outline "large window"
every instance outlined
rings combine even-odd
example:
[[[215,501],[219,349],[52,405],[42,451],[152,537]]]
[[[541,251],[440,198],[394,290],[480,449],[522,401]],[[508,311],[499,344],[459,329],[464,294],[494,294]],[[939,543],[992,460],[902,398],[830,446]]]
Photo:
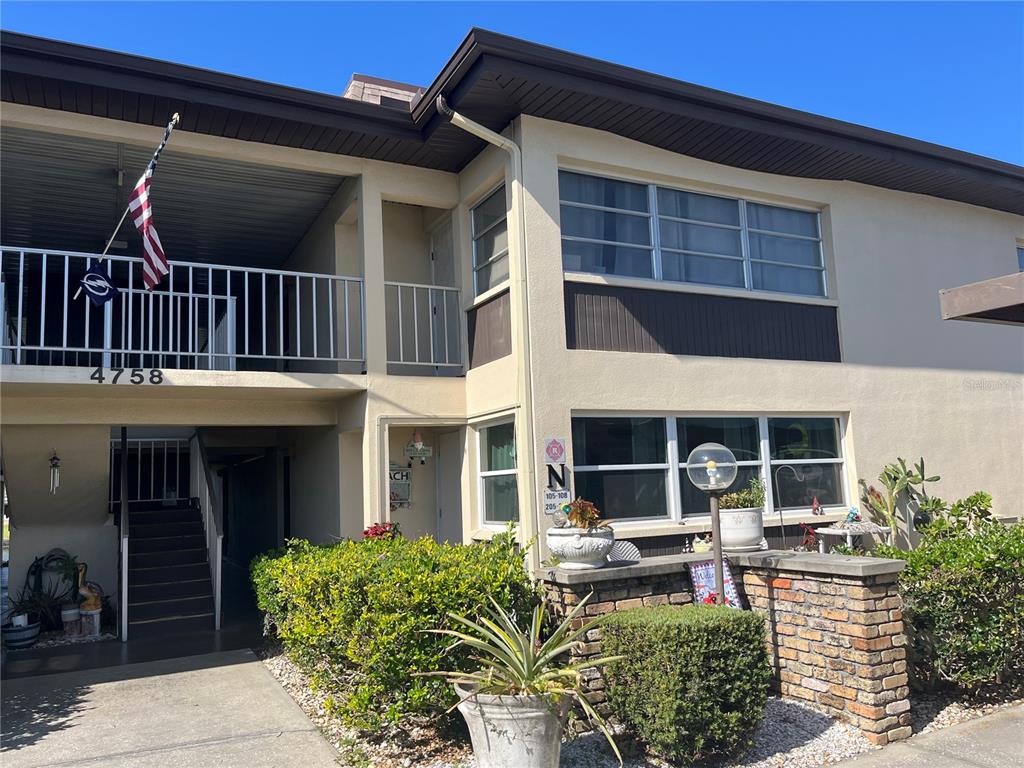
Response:
[[[518,520],[518,499],[516,465],[515,429],[512,421],[487,426],[479,430],[479,499],[484,523],[499,525]]]
[[[575,494],[594,502],[606,517],[621,520],[656,518],[666,516],[667,487],[666,480],[668,466],[665,421],[659,418],[573,418],[572,423]]]
[[[816,498],[821,507],[843,508],[846,502],[840,423],[835,417],[715,416],[648,417],[596,416],[572,418],[575,494],[593,501],[608,517],[625,522],[645,520],[676,520],[709,515],[707,495],[695,489],[686,477],[686,459],[692,450],[704,442],[717,442],[729,447],[737,458],[738,472],[733,491],[746,486],[752,478],[761,478],[772,491],[766,502],[766,512],[809,509]]]
[[[587,175],[560,170],[560,188],[563,264],[565,270],[825,297],[826,291],[818,213]]]
[[[501,186],[472,209],[471,217],[475,295],[479,295],[509,279],[508,251],[508,241],[505,187]]]

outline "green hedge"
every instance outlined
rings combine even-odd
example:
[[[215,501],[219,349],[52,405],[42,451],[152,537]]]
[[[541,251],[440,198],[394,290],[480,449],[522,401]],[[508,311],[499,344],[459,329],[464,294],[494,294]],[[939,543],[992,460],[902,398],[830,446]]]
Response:
[[[454,701],[451,687],[437,678],[417,677],[416,673],[458,669],[466,662],[464,650],[446,652],[451,639],[425,631],[448,626],[448,612],[475,617],[491,595],[506,609],[529,612],[536,597],[521,552],[508,532],[485,544],[468,546],[440,544],[427,537],[412,541],[400,538],[347,541],[328,546],[315,546],[303,541],[291,541],[286,550],[254,559],[251,571],[258,602],[288,652],[311,676],[313,683],[331,693],[329,703],[348,725],[373,729],[384,723],[396,723],[408,715],[443,713]]]
[[[616,716],[644,741],[653,753],[685,766],[714,755],[732,755],[749,746],[754,732],[762,717],[771,675],[765,641],[764,619],[758,614],[724,607],[701,605],[697,606],[641,608],[610,615],[603,629],[603,653],[626,656],[609,667],[606,673],[609,703]]]
[[[910,661],[915,684],[928,686],[944,680],[968,689],[989,684],[1024,681],[1024,524],[1005,525],[996,520],[980,520],[970,528],[950,524],[949,520],[941,517],[926,534],[918,549],[906,553],[887,546],[875,548],[873,555],[903,559],[908,563],[898,579],[911,646]]]

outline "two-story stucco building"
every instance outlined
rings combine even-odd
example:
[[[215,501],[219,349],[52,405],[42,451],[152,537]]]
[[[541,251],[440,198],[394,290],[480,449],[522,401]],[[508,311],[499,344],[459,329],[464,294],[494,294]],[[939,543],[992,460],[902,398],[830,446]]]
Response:
[[[356,536],[371,522],[397,520],[405,533],[470,542],[516,521],[524,541],[543,531],[547,441],[564,439],[572,493],[593,499],[643,553],[676,552],[709,527],[707,504],[684,480],[687,451],[707,439],[726,443],[742,462],[741,479],[764,478],[770,539],[802,521],[838,520],[858,498],[857,484],[897,456],[925,457],[942,496],[989,490],[1001,514],[1018,515],[1024,480],[1024,335],[1010,326],[941,320],[939,290],[1015,272],[1024,237],[1024,168],[640,72],[475,29],[427,89],[356,75],[344,96],[313,93],[154,60],[8,33],[2,38],[2,448],[11,522],[11,585],[18,587],[32,558],[58,546],[89,562],[91,575],[119,602],[124,636],[212,625],[231,607],[226,587],[255,554],[294,536],[320,541]],[[104,263],[121,294],[101,307],[73,297],[82,273],[96,262],[171,113],[182,117],[152,181],[154,216],[173,271],[152,293],[142,288],[139,240],[129,222],[120,230]],[[50,458],[61,461],[61,487],[50,493]]]

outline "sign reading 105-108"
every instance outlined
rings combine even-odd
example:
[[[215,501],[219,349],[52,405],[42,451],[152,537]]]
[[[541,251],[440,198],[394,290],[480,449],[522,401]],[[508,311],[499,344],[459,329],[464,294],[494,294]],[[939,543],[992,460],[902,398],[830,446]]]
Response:
[[[97,367],[92,373],[89,378],[101,384],[106,383],[115,384],[122,383],[129,383],[133,385],[149,384],[158,385],[164,383],[164,375],[162,370],[157,368],[152,369],[134,368],[109,368]],[[123,375],[127,377],[122,381]]]

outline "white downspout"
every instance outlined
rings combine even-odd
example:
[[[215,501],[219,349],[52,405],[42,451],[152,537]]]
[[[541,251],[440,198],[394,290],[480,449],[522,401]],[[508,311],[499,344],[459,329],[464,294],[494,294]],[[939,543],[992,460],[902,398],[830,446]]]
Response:
[[[455,126],[507,152],[510,156],[512,180],[511,215],[515,222],[517,233],[515,249],[510,246],[510,258],[515,258],[517,274],[517,293],[522,297],[518,331],[521,347],[521,358],[516,361],[517,375],[517,397],[524,412],[522,441],[517,438],[517,443],[526,449],[516,451],[520,460],[526,459],[523,467],[526,477],[526,490],[520,489],[520,505],[532,528],[536,522],[537,530],[524,531],[528,537],[539,533],[540,521],[534,513],[536,490],[535,449],[533,433],[533,376],[530,349],[530,330],[526,260],[525,192],[523,181],[523,163],[521,150],[516,142],[469,119],[450,108],[442,96],[438,95],[436,101],[438,112]],[[539,551],[536,544],[531,550],[531,559],[535,567],[539,566]],[[524,522],[521,515],[520,526]]]

